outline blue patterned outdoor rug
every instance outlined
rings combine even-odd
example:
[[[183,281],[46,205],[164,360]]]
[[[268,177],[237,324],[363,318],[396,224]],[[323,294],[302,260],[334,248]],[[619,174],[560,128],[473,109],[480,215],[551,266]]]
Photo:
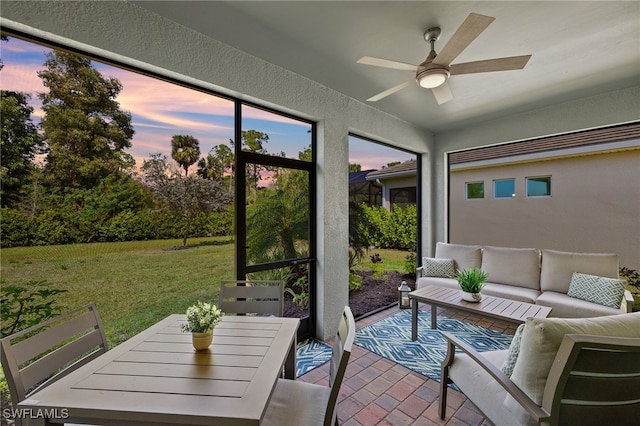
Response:
[[[498,332],[473,324],[469,324],[439,315],[437,321],[438,330],[430,329],[430,312],[419,311],[418,322],[418,341],[411,341],[411,310],[402,310],[370,325],[357,330],[354,343],[366,349],[416,372],[435,380],[439,381],[440,377],[441,363],[445,357],[447,349],[446,341],[439,331],[446,331],[459,337],[480,352],[494,350],[508,349],[513,336],[508,334]]]
[[[323,342],[314,340],[307,340],[298,344],[296,355],[296,377],[299,377],[329,361],[331,358],[332,352],[332,348]]]

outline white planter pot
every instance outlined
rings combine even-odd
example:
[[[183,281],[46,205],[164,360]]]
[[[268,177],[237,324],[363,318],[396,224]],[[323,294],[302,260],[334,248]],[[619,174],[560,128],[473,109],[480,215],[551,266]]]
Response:
[[[471,293],[462,291],[462,299],[469,302],[480,302],[482,297],[481,293]]]

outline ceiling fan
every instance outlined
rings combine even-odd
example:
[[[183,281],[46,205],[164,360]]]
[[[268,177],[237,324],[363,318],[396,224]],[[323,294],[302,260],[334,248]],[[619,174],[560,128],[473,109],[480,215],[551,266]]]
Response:
[[[431,89],[439,105],[453,99],[453,95],[447,81],[451,75],[513,70],[523,69],[532,55],[526,55],[500,58],[455,64],[450,63],[496,19],[495,18],[478,14],[471,13],[449,40],[440,53],[436,54],[434,47],[435,42],[439,39],[441,32],[439,27],[430,28],[425,33],[423,38],[431,44],[431,50],[425,61],[419,65],[415,65],[378,58],[365,56],[358,60],[357,63],[399,70],[415,72],[415,77],[398,85],[384,91],[366,100],[374,102],[390,95],[410,85],[415,81],[422,87]]]

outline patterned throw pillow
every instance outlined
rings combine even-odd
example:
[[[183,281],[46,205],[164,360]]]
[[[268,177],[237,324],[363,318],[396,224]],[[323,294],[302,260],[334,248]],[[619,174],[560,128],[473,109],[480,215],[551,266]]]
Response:
[[[625,280],[608,278],[574,272],[570,284],[568,291],[568,296],[610,307],[615,308],[620,308],[626,286]]]
[[[522,334],[524,330],[525,324],[521,324],[516,330],[508,351],[508,355],[501,369],[504,374],[508,377],[510,377],[512,373],[520,351],[520,346]]]
[[[455,272],[453,259],[437,258],[431,258],[423,257],[422,261],[423,271],[422,276],[429,277],[438,277],[449,278],[454,276]]]

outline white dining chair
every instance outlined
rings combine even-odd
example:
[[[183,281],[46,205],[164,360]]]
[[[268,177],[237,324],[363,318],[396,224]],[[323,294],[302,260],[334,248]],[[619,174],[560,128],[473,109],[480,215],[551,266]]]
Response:
[[[220,309],[224,314],[257,315],[271,315],[281,317],[283,313],[284,285],[284,281],[278,280],[225,280],[221,282],[220,295]]]
[[[272,426],[300,425],[311,426],[315,425],[332,426],[338,424],[336,407],[340,388],[351,352],[355,334],[355,320],[348,305],[343,312],[334,342],[329,374],[329,386],[325,386],[293,380],[279,379],[268,406],[261,425]]]
[[[94,304],[90,304],[0,339],[1,363],[9,388],[13,407],[17,409],[17,404],[27,398],[36,391],[43,388],[104,353],[108,350],[108,344],[97,309]],[[15,425],[20,426],[24,423],[20,418],[15,418]]]

